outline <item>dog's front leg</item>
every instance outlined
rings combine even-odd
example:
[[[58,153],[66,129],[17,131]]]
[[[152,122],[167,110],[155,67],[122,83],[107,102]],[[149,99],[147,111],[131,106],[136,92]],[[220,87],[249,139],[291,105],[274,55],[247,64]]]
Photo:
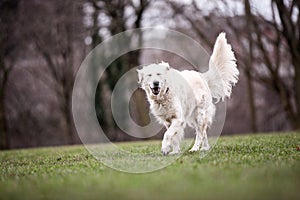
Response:
[[[185,124],[183,121],[184,120],[174,119],[170,126],[165,133],[163,138],[161,152],[162,150],[163,155],[172,154],[176,154],[180,153],[180,141],[183,136]],[[171,149],[173,151],[170,153]]]

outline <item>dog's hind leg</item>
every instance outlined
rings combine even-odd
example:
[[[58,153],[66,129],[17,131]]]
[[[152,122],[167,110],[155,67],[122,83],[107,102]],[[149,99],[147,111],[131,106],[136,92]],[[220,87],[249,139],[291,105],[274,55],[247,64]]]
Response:
[[[193,146],[189,151],[190,152],[194,152],[198,151],[201,145],[202,140],[201,133],[199,129],[200,128],[196,128],[196,135],[195,142]]]
[[[190,152],[195,152],[199,150],[201,146],[201,150],[209,150],[209,148],[210,148],[208,143],[207,134],[208,122],[206,114],[202,109],[199,109],[196,115],[196,123],[192,125],[196,131],[196,135],[195,142],[193,146],[189,151]]]
[[[212,103],[207,110],[205,117],[202,124],[202,128],[201,132],[203,141],[202,146],[200,150],[203,151],[208,151],[210,148],[210,146],[208,142],[207,133],[208,128],[211,126],[216,109],[214,105]]]
[[[201,151],[208,151],[210,148],[210,146],[208,142],[207,133],[208,125],[207,120],[205,120],[202,126],[201,135],[202,133],[202,146],[200,150]]]
[[[207,132],[207,122],[206,124],[205,121],[201,123],[200,126],[195,127],[196,131],[196,137],[195,142],[193,146],[189,151],[190,152],[195,152],[199,150],[201,146],[201,150],[209,150],[210,147],[208,142],[207,135],[206,130]]]

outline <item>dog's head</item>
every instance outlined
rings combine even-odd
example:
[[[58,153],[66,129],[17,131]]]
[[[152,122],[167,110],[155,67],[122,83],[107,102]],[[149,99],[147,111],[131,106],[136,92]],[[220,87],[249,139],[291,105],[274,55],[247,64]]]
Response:
[[[170,68],[169,64],[164,62],[162,62],[158,64],[151,64],[147,66],[144,66],[141,70],[137,70],[138,74],[138,83],[140,84],[141,88],[145,90],[149,96],[157,96],[166,92],[167,86],[167,79]]]

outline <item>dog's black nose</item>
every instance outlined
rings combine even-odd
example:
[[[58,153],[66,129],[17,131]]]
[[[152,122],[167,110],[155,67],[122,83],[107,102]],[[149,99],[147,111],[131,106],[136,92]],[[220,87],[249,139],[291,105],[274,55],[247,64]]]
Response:
[[[154,87],[159,87],[159,82],[158,81],[154,81],[153,84]]]

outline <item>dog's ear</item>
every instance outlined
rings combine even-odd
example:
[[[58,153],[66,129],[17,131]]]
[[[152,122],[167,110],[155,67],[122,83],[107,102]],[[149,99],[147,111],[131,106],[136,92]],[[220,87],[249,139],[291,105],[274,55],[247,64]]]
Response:
[[[169,70],[170,70],[170,65],[167,63],[166,69]]]
[[[166,70],[170,70],[170,66],[167,62],[161,61],[161,63],[160,64],[166,67]]]
[[[138,80],[138,84],[141,85],[143,81],[143,74],[142,69],[137,69],[136,72],[137,70]]]

